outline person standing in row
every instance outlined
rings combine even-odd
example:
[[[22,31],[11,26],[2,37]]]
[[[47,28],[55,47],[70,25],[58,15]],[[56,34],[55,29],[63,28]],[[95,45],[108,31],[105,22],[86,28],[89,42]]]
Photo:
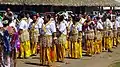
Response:
[[[116,20],[116,24],[115,25],[117,29],[117,44],[120,44],[120,17],[117,17]]]
[[[71,58],[81,58],[82,56],[82,26],[83,25],[79,24],[79,18],[78,18],[74,16],[73,19],[73,23],[70,28],[70,45],[69,43],[70,47],[70,50],[71,54],[70,52],[71,56],[70,54]]]
[[[12,46],[11,41],[12,37],[11,37],[13,34],[13,28],[9,26],[10,21],[9,23],[6,19],[3,23],[4,29],[3,30],[3,34],[4,44],[4,48],[3,52],[4,50],[3,56],[5,67],[8,66],[6,67],[11,67],[11,50],[12,52],[11,47],[12,47],[11,44]]]
[[[91,56],[95,55],[94,54],[94,25],[92,21],[91,20],[90,16],[88,16],[86,22],[85,21],[86,26],[87,26],[85,30],[86,44],[86,51],[87,49],[86,55]]]
[[[40,33],[41,37],[41,45],[42,49],[41,53],[42,51],[41,55],[42,53],[42,58],[39,60],[41,60],[43,65],[47,65],[51,66],[54,61],[50,60],[53,58],[54,58],[53,52],[52,54],[51,51],[53,51],[53,45],[54,47],[53,42],[54,41],[57,39],[56,34],[56,30],[55,23],[53,23],[50,21],[51,17],[52,16],[48,15],[44,17],[44,24],[42,26],[41,33],[40,31],[41,35]],[[53,37],[52,38],[52,36],[53,36]]]
[[[28,28],[33,21],[28,13],[27,15],[26,13],[27,22]]]
[[[111,32],[112,28],[112,24],[111,21],[107,18],[106,17],[104,24],[103,22],[104,31],[105,29],[104,36],[104,50],[108,50],[108,52],[113,52],[111,51],[112,47],[112,39],[111,38],[112,34],[111,36],[112,30]]]
[[[71,16],[68,16],[68,21],[67,34],[67,38],[68,50],[68,57],[72,57],[71,55],[71,51],[70,38],[70,30],[72,23],[73,25],[73,20]]]
[[[35,16],[37,15],[33,16],[33,22],[30,23],[29,28],[30,37],[31,43],[31,55],[36,55],[36,51],[38,42],[39,33],[39,29],[40,27],[38,23],[37,16]]]
[[[65,54],[65,47],[67,40],[67,26],[64,20],[64,16],[62,14],[59,19],[59,23],[57,27],[59,32],[58,43],[59,41],[58,48],[59,49],[57,49],[59,53],[57,54],[59,55],[58,58],[59,56],[58,60],[64,62]]]
[[[113,34],[113,48],[115,45],[115,47],[119,46],[117,44],[117,29],[118,25],[116,19],[116,17],[112,17],[112,21],[111,21],[113,25],[113,30],[112,28]]]
[[[95,41],[96,48],[94,49],[96,50],[95,53],[96,54],[97,53],[98,55],[101,51],[102,53],[102,33],[103,29],[102,22],[100,17],[96,17],[97,20],[95,33],[96,34]]]
[[[25,14],[23,14],[21,15],[21,22],[19,24],[20,43],[22,44],[20,45],[21,55],[20,55],[20,58],[29,58],[31,54],[31,51],[30,51],[30,38],[29,39],[28,24],[27,24],[27,18],[25,17]],[[24,53],[24,52],[26,52]],[[25,54],[25,55],[24,55]]]

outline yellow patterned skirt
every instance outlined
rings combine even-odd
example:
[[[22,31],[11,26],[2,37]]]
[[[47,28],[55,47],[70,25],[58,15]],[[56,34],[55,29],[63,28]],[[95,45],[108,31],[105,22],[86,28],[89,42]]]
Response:
[[[57,60],[60,61],[64,61],[64,59],[66,56],[67,49],[68,45],[67,47],[68,43],[67,45],[67,39],[66,35],[63,35],[63,34],[58,38],[57,51]]]
[[[44,65],[49,65],[55,61],[56,61],[56,47],[52,42],[52,36],[48,36],[50,35],[46,36],[41,36],[40,43],[40,63],[42,63]]]
[[[100,54],[98,53],[102,52],[102,40],[95,40],[95,43],[94,48],[95,54]]]
[[[92,56],[92,54],[93,56],[95,52],[94,51],[94,44],[95,46],[94,40],[87,40],[86,42],[86,46],[87,50],[86,55]]]
[[[21,55],[20,56],[21,58],[24,58],[24,55],[27,58],[30,57],[31,54],[31,50],[30,50],[30,41],[26,41],[21,43],[20,47]],[[25,54],[25,55],[24,54]]]
[[[30,34],[31,46],[31,54],[34,54],[32,55],[36,54],[37,49],[38,39],[39,32],[34,30],[31,30]]]
[[[78,37],[77,35],[74,35],[70,37],[70,43],[69,48],[70,46],[69,53],[69,57],[74,58],[81,58],[82,56],[82,38],[81,40],[80,38],[78,42]]]
[[[120,37],[117,37],[118,44],[120,44]]]
[[[21,44],[20,42],[21,46],[20,44],[20,51],[21,53],[20,57],[23,58],[25,57],[23,56],[28,57],[30,57],[31,53],[30,49],[30,45],[29,32],[26,30],[24,30],[22,34],[20,36],[20,40]],[[25,54],[25,55],[24,56],[24,54]]]
[[[115,36],[113,39],[113,46],[116,46],[117,48],[117,38]]]
[[[111,50],[113,46],[113,42],[112,38],[108,37],[104,37],[104,47],[103,45],[105,51],[106,50]]]

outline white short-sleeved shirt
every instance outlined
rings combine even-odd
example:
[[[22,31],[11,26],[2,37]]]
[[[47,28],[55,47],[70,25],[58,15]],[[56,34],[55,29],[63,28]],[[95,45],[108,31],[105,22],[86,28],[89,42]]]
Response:
[[[38,20],[39,28],[42,28],[42,23],[43,25],[44,21],[43,19],[39,17]]]
[[[116,29],[117,28],[120,27],[120,22],[116,21],[115,24]]]
[[[34,21],[30,18],[29,17],[27,22],[28,24],[28,28],[31,23],[32,22]]]
[[[17,33],[17,30],[18,32],[16,25],[16,20],[14,20],[8,25],[14,27]]]
[[[120,24],[120,17],[119,15],[116,19]]]
[[[55,23],[54,23],[50,21],[51,22],[47,25],[46,25],[45,29],[46,29],[45,35],[52,35],[55,31],[56,33],[56,28]]]
[[[97,29],[103,29],[103,27],[101,23],[99,22],[97,22]]]
[[[39,23],[38,22],[35,26],[35,30],[39,31],[40,25],[39,27]],[[31,29],[33,24],[36,24],[32,22],[31,22],[29,26],[29,29]]]
[[[82,31],[82,24],[80,22],[76,22],[78,23],[78,31]]]
[[[109,27],[110,25],[110,28],[113,28],[113,26],[112,22],[108,19],[106,19],[105,23],[104,21],[105,26]]]
[[[19,24],[19,29],[26,30],[28,30],[28,25],[26,21],[24,20],[22,20]]]
[[[116,22],[113,22],[113,25],[115,29],[116,31],[119,26],[120,28],[120,25],[118,21],[114,21]]]
[[[63,20],[67,27],[68,27],[68,22],[65,20]]]
[[[78,21],[75,25],[72,24],[70,28],[70,31],[74,30],[73,29],[73,27],[74,25],[77,33],[81,31],[82,31],[82,23],[81,25]]]
[[[113,30],[113,24],[114,23],[110,22],[110,26]]]
[[[83,24],[86,20],[87,19],[81,18],[80,20],[80,24],[81,22]]]
[[[72,27],[70,26],[74,23],[71,21],[70,21],[69,20],[67,28],[68,27]]]
[[[67,35],[67,28],[66,30],[67,26],[66,24],[63,20],[62,23],[61,21],[58,27],[58,29],[62,34]]]

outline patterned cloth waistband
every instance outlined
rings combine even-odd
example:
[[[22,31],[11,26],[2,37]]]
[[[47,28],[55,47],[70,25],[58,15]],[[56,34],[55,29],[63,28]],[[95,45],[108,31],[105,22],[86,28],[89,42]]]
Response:
[[[41,35],[44,37],[52,37],[52,35]]]

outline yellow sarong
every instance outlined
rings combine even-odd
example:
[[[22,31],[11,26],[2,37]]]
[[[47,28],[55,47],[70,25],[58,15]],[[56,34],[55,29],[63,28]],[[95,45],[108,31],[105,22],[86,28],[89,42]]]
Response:
[[[87,41],[86,45],[87,49],[86,55],[92,56],[94,53],[94,40],[87,40]]]
[[[24,56],[25,56],[26,58],[30,57],[31,54],[31,51],[30,51],[30,41],[26,41],[21,43],[21,45],[20,45],[21,55],[20,56],[21,58],[24,58]],[[25,52],[25,53],[24,52]],[[25,55],[24,55],[25,54]]]

